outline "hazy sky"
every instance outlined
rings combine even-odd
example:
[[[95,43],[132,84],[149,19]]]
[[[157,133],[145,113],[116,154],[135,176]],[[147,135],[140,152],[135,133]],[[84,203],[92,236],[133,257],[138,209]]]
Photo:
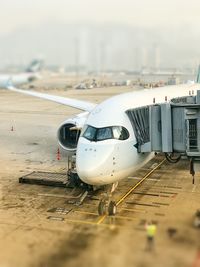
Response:
[[[122,23],[129,24],[134,26],[157,27],[180,27],[199,27],[200,0],[136,0],[57,0],[0,0],[0,16],[1,20],[0,27],[0,34],[7,32],[22,26],[25,27],[33,26],[42,22],[58,20],[65,22],[76,21],[89,21],[101,23],[107,22]]]
[[[200,0],[96,0],[0,0],[0,65],[8,65],[14,62],[26,62],[39,55],[44,56],[45,60],[48,64],[60,64],[70,66],[74,65],[77,60],[75,54],[80,57],[79,64],[91,67],[92,63],[95,66],[105,65],[108,69],[119,66],[125,69],[132,68],[142,65],[144,60],[148,66],[154,66],[156,61],[160,62],[159,66],[193,66],[199,61],[200,55],[199,45],[200,41],[200,20],[199,16],[200,12]],[[103,54],[105,55],[104,60],[100,60]]]

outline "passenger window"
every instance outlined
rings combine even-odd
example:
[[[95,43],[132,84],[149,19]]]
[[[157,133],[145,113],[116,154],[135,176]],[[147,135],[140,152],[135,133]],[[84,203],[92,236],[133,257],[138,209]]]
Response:
[[[111,139],[112,137],[112,131],[110,127],[106,127],[108,128],[102,128],[98,129],[96,139],[98,141],[106,140],[107,139]]]

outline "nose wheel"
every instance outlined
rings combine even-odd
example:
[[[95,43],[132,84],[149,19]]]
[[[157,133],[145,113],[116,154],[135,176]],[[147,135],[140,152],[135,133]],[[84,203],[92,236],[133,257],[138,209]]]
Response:
[[[115,201],[112,200],[112,196],[114,192],[118,185],[118,183],[116,183],[109,186],[107,186],[106,195],[100,201],[98,207],[98,213],[100,216],[107,215],[112,216],[116,215],[117,210],[117,206]]]
[[[114,201],[110,201],[109,205],[108,206],[108,214],[109,216],[116,215],[117,209],[116,203]]]
[[[98,214],[101,216],[106,214],[107,207],[106,206],[106,200],[102,199],[103,200],[100,200],[98,207]]]
[[[110,201],[105,199],[101,199],[103,200],[100,200],[98,207],[98,213],[100,216],[107,215],[112,216],[116,215],[117,209],[117,207],[115,201]]]

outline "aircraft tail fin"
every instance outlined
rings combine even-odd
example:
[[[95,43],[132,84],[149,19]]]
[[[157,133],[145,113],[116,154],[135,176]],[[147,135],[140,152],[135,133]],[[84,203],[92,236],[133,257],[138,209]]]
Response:
[[[32,73],[40,71],[43,65],[43,60],[38,59],[34,59],[36,60],[33,60],[27,68],[26,71],[29,72],[34,72]]]
[[[200,64],[198,68],[197,78],[196,82],[199,83],[200,83]]]

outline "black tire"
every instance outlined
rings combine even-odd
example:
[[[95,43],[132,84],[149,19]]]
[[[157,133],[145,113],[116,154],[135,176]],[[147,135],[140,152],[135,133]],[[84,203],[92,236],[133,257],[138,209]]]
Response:
[[[101,216],[106,214],[106,201],[104,200],[100,200],[98,207],[98,214]]]
[[[116,215],[117,209],[116,203],[114,201],[110,201],[108,208],[108,215],[111,216]]]
[[[181,158],[181,154],[173,153],[165,153],[165,156],[168,162],[173,163],[177,163]]]

